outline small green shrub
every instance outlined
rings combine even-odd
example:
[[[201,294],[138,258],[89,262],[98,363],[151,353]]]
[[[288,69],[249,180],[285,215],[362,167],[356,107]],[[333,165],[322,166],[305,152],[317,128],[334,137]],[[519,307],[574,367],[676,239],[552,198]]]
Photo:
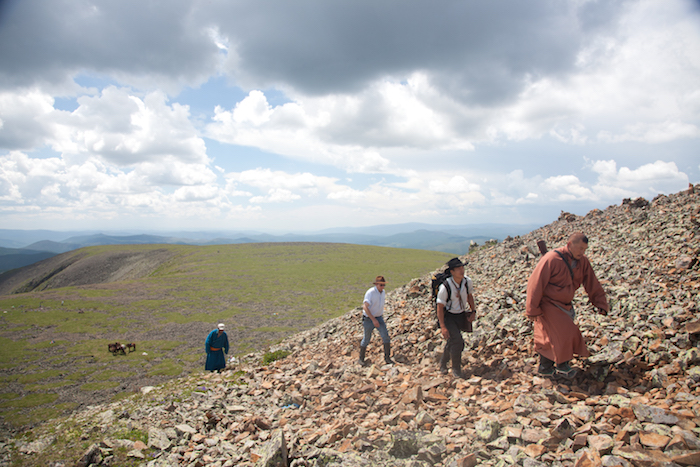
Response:
[[[291,353],[286,350],[277,350],[277,351],[265,353],[262,360],[262,365],[267,365],[277,360],[287,357]]]
[[[96,368],[90,368],[86,369],[81,369],[80,371],[76,371],[63,377],[67,380],[74,381],[78,381],[84,378],[86,378],[92,374],[96,371]]]
[[[28,384],[35,383],[42,380],[53,378],[57,377],[63,373],[63,370],[50,370],[36,373],[32,373],[18,376],[16,381],[21,384]]]
[[[141,441],[144,443],[148,443],[148,434],[141,430],[136,429],[132,429],[127,431],[120,431],[114,434],[115,439],[127,439],[133,441]]]
[[[29,394],[18,400],[16,399],[10,400],[6,402],[0,403],[0,408],[27,408],[34,407],[54,402],[59,397],[58,394],[50,393],[38,393],[34,394]]]
[[[137,375],[135,372],[107,370],[99,373],[94,374],[93,377],[96,381],[102,381],[113,380],[122,381]]]
[[[148,375],[155,375],[176,376],[182,373],[183,367],[171,361],[167,361],[154,366],[148,370]]]
[[[48,383],[29,384],[24,386],[24,390],[30,392],[39,392],[59,388],[76,383],[69,381],[65,381],[60,381]]]
[[[242,377],[246,374],[245,371],[241,370],[237,370],[229,377],[228,382],[233,384],[240,385],[246,385],[249,383],[242,381]]]
[[[81,385],[80,389],[84,391],[97,391],[101,390],[108,389],[118,386],[120,383],[112,381],[101,381],[99,382],[92,382]]]
[[[113,402],[117,402],[123,399],[125,399],[133,395],[133,393],[126,391],[116,392],[111,398],[112,403]]]
[[[74,410],[79,405],[75,403],[62,403],[51,406],[38,408],[30,411],[18,412],[9,412],[5,420],[9,420],[12,425],[19,427],[29,424],[38,424],[57,417],[67,411],[69,412]]]
[[[204,352],[192,352],[190,353],[184,353],[182,354],[177,357],[186,362],[195,362],[199,361],[203,359]]]

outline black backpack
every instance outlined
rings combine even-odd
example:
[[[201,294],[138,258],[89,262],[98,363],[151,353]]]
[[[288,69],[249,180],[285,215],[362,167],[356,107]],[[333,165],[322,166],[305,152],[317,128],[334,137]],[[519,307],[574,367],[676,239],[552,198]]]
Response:
[[[448,308],[451,301],[452,288],[446,283],[447,279],[451,277],[451,272],[448,268],[446,271],[437,274],[433,274],[431,278],[431,298],[433,302],[436,326],[436,330],[440,328],[439,321],[437,314],[437,297],[440,285],[445,284],[448,294],[447,302],[444,308]],[[471,323],[465,323],[465,329],[467,332],[471,332]],[[467,282],[466,286],[468,294],[472,293]]]
[[[436,328],[439,329],[439,322],[437,314],[437,297],[440,285],[446,282],[447,279],[451,277],[451,271],[448,269],[443,272],[438,273],[432,275],[431,282],[431,298],[434,305],[434,311],[436,323]],[[446,285],[448,296],[446,308],[448,306],[451,300],[451,293],[452,289],[447,283]]]

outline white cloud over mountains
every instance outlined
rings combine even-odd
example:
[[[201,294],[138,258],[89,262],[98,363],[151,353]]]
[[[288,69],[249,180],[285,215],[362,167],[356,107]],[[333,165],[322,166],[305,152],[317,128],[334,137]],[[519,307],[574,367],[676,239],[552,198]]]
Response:
[[[148,2],[76,0],[24,2],[12,0],[0,5],[0,219],[33,229],[51,222],[80,218],[85,227],[122,226],[155,228],[196,222],[198,227],[320,228],[340,225],[414,221],[435,222],[548,222],[558,210],[580,211],[619,202],[621,198],[674,192],[700,180],[696,148],[700,124],[700,7],[691,1],[461,2],[281,2],[178,0]],[[212,85],[221,77],[227,85]]]

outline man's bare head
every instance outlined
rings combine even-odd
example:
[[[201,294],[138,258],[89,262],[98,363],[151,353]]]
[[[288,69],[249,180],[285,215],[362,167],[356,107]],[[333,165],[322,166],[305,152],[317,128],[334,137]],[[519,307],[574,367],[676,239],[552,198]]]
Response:
[[[587,236],[581,232],[576,232],[572,234],[571,234],[568,240],[569,243],[577,243],[582,242],[586,244],[588,244],[588,240],[589,241]]]
[[[584,254],[588,246],[588,237],[581,232],[576,232],[570,235],[567,245],[569,251],[574,259],[580,259]]]

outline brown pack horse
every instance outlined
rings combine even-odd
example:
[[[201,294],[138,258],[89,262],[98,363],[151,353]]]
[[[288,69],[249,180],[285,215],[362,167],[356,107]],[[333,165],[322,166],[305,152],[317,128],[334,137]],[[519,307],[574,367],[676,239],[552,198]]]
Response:
[[[113,343],[108,343],[108,351],[115,355],[119,354],[126,355],[127,349],[130,353],[136,350],[136,344],[134,343],[121,344],[118,342]]]

